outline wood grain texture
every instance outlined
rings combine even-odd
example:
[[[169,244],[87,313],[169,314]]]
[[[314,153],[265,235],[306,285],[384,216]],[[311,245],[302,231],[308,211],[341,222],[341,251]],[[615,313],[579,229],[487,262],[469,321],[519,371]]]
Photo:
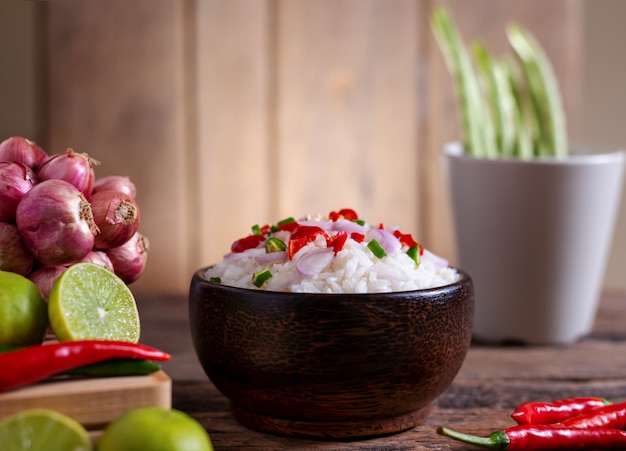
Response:
[[[280,214],[327,213],[332,210],[351,206],[372,222],[383,221],[416,232],[418,204],[416,104],[416,58],[420,27],[416,2],[403,0],[395,2],[341,0],[337,1],[319,1],[279,2],[277,10],[277,139]]]
[[[196,73],[194,84],[197,113],[197,146],[193,151],[195,159],[193,174],[197,181],[195,218],[196,226],[195,234],[191,239],[201,252],[194,263],[197,268],[219,261],[228,250],[233,241],[250,233],[250,226],[260,222],[275,222],[276,218],[271,215],[275,199],[271,190],[276,176],[276,164],[271,145],[271,129],[270,106],[272,99],[271,75],[270,20],[271,7],[268,1],[251,2],[240,0],[225,2],[217,0],[197,1],[194,24],[196,30],[195,54]]]
[[[149,375],[101,378],[58,378],[0,394],[0,418],[31,408],[45,408],[55,410],[74,419],[90,430],[100,429],[130,409],[147,406],[170,408],[172,401],[172,383],[170,378],[163,370]]]
[[[134,1],[131,8],[125,0],[85,2],[78,0],[47,2],[48,134],[46,149],[54,154],[72,146],[77,152],[85,152],[102,163],[95,168],[97,176],[116,174],[130,176],[137,186],[137,200],[142,216],[140,229],[151,241],[150,261],[144,276],[136,285],[137,289],[182,291],[189,284],[191,243],[186,241],[188,226],[194,215],[188,202],[190,188],[187,183],[189,161],[186,150],[184,89],[183,18],[182,2],[143,0]]]
[[[449,5],[465,37],[482,38],[495,53],[507,49],[503,25],[515,18],[535,32],[545,46],[561,80],[572,132],[576,130],[581,59],[581,1],[577,0],[490,2],[486,0],[397,0],[391,3],[379,0],[267,0],[257,1],[182,0],[90,1],[46,2],[47,94],[47,138],[44,146],[53,153],[72,147],[101,161],[96,173],[128,175],[136,182],[142,218],[141,230],[151,241],[147,271],[133,287],[136,292],[186,293],[193,270],[220,260],[235,239],[248,233],[254,223],[275,222],[285,217],[352,207],[368,220],[397,226],[418,238],[425,246],[455,263],[455,249],[448,196],[438,154],[444,142],[460,139],[453,86],[431,32],[427,18],[434,4]]]

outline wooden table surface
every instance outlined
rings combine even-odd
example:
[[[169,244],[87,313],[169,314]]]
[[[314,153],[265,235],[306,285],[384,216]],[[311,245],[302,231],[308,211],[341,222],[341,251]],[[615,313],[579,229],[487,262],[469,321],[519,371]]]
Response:
[[[433,410],[425,423],[405,432],[386,437],[355,441],[335,442],[280,437],[253,431],[238,424],[231,416],[227,399],[219,393],[205,375],[195,356],[189,331],[186,299],[166,296],[137,296],[142,322],[142,342],[164,349],[172,354],[172,360],[163,366],[173,382],[172,404],[174,408],[187,412],[195,418],[208,430],[216,450],[396,450],[470,450],[479,448],[461,444],[436,434],[436,428],[441,425],[465,432],[481,435],[512,425],[510,413],[517,404],[527,401],[550,400],[576,396],[603,396],[615,401],[626,401],[626,294],[608,293],[601,300],[593,333],[573,345],[532,347],[516,346],[492,346],[472,344],[464,364],[454,382],[434,403]]]

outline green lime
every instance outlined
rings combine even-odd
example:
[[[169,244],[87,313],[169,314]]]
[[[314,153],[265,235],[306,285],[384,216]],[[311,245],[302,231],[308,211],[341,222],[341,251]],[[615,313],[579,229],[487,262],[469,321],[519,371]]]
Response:
[[[55,282],[50,293],[48,303],[48,314],[52,330],[59,341],[90,339],[101,339],[138,342],[140,335],[140,323],[138,311],[134,296],[128,287],[118,276],[101,266],[91,263],[78,263],[69,267]]]
[[[96,451],[212,451],[213,447],[209,436],[205,429],[194,419],[181,411],[156,407],[140,407],[128,411],[108,425],[96,444]]]
[[[53,410],[38,408],[33,408],[16,413],[0,421],[0,446],[3,451],[89,451],[93,449],[92,443],[89,435],[85,428],[73,419]]]
[[[48,327],[47,305],[38,287],[26,277],[12,272],[0,271],[0,345],[17,346],[24,346],[38,344],[43,341]]]

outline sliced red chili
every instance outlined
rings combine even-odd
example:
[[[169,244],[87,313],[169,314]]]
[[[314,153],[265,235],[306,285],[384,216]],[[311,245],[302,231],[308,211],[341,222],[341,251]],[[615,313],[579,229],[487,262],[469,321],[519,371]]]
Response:
[[[334,250],[335,255],[342,250],[345,243],[348,237],[347,232],[343,231],[327,238],[327,246]]]
[[[338,211],[332,211],[329,215],[329,219],[334,222],[335,221],[342,218],[350,221],[354,221],[358,220],[358,214],[352,209],[342,209],[337,212]]]
[[[279,224],[276,230],[293,232],[299,225],[296,221],[293,221],[289,222],[279,223]]]
[[[310,242],[315,240],[316,236],[321,234],[328,240],[328,236],[325,230],[317,226],[303,225],[299,225],[291,232],[291,236],[288,245],[288,253],[289,259],[292,259],[295,254],[303,247]]]
[[[261,227],[260,232],[261,234],[266,236],[271,233],[272,229],[270,225],[268,224],[266,224]]]
[[[361,233],[356,232],[352,232],[350,235],[351,239],[352,239],[357,242],[360,243],[364,241],[365,235]]]
[[[411,234],[405,234],[401,232],[398,230],[394,230],[393,235],[400,241],[402,245],[405,245],[411,248],[417,245],[418,243],[412,236]]]
[[[240,253],[250,249],[256,248],[259,244],[265,241],[265,236],[261,235],[249,235],[249,236],[239,239],[234,242],[231,247],[231,251],[235,253]]]

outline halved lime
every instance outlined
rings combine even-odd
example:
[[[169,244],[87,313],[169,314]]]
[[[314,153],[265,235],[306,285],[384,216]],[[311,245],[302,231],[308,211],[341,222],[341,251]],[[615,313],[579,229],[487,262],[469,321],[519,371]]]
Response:
[[[78,263],[71,266],[57,279],[50,293],[48,304],[48,314],[52,330],[59,341],[94,339],[102,339],[138,342],[140,335],[140,323],[138,311],[134,296],[126,284],[112,272],[98,265],[90,263]]]
[[[35,408],[22,411],[0,420],[0,448],[4,451],[48,451],[52,450],[65,451],[89,451],[93,449],[92,443],[89,435],[85,428],[75,420],[56,411],[40,408]]]

